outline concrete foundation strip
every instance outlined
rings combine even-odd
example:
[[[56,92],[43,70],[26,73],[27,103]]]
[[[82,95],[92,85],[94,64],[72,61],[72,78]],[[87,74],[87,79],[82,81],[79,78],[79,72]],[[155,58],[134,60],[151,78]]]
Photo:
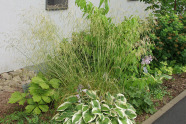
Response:
[[[151,124],[165,113],[177,103],[181,100],[186,96],[186,90],[184,90],[184,91],[172,100],[168,103],[162,108],[159,110],[149,118],[142,123],[143,124]]]

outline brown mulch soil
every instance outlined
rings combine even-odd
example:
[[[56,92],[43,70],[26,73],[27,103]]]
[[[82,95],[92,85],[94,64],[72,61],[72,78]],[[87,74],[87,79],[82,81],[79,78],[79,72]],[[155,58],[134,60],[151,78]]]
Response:
[[[155,101],[153,102],[155,103],[159,103],[157,107],[156,108],[157,110],[161,108],[167,103],[171,101],[171,100],[177,96],[183,91],[186,89],[186,73],[182,73],[184,74],[179,74],[173,75],[173,79],[164,81],[163,86],[166,86],[167,88],[167,92],[168,92],[171,94],[164,96],[163,100]],[[0,118],[2,118],[16,111],[22,111],[24,108],[24,106],[20,106],[17,104],[8,104],[8,99],[10,98],[11,94],[11,92],[0,92]],[[139,115],[136,119],[136,120],[138,123],[142,122],[148,118],[146,117],[152,116],[149,114],[143,113],[145,114]],[[21,90],[19,89],[15,89],[19,91]]]
[[[167,87],[167,92],[170,94],[165,95],[163,98],[163,100],[156,100],[155,99],[154,104],[158,104],[159,105],[155,107],[156,109],[157,110],[158,110],[163,107],[166,103],[168,103],[182,92],[186,89],[186,73],[181,73],[183,74],[176,74],[172,76],[174,77],[170,80],[165,80],[163,84],[162,85],[166,87]],[[137,122],[140,123],[144,121],[149,117],[151,116],[151,114],[147,114],[145,113],[143,114],[138,116],[136,119]]]
[[[19,104],[9,104],[8,101],[11,96],[12,92],[8,92],[4,91],[5,92],[0,92],[0,118],[3,118],[5,116],[15,112],[16,111],[21,111],[21,110],[25,108],[22,106],[17,105]],[[15,89],[15,91],[21,91],[21,89],[17,89],[19,88]]]

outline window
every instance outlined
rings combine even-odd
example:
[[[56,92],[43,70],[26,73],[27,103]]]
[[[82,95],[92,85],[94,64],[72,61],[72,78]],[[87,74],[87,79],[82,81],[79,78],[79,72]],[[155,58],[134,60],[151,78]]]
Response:
[[[46,10],[66,10],[68,7],[68,0],[46,0]]]

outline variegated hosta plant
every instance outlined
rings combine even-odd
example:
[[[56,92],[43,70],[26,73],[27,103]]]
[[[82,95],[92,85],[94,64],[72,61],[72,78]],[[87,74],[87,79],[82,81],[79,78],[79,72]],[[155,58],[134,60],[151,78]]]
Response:
[[[123,94],[117,94],[116,96],[112,96],[110,93],[106,93],[103,100],[103,97],[98,97],[96,91],[88,90],[82,90],[82,92],[79,92],[79,94],[75,96],[71,96],[65,100],[67,101],[65,102],[59,106],[57,110],[60,113],[58,113],[54,116],[52,120],[59,121],[64,124],[85,124],[89,123],[96,124],[131,124],[135,123],[134,119],[136,118],[136,112],[132,105],[129,104]]]

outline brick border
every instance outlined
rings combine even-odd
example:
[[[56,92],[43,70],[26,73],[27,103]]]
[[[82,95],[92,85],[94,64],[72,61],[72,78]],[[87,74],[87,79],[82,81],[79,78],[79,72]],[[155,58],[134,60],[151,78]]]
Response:
[[[186,90],[184,90],[184,91],[172,100],[163,107],[160,109],[154,114],[149,118],[143,122],[141,123],[144,124],[151,124],[165,113],[177,103],[181,100],[186,96]]]

